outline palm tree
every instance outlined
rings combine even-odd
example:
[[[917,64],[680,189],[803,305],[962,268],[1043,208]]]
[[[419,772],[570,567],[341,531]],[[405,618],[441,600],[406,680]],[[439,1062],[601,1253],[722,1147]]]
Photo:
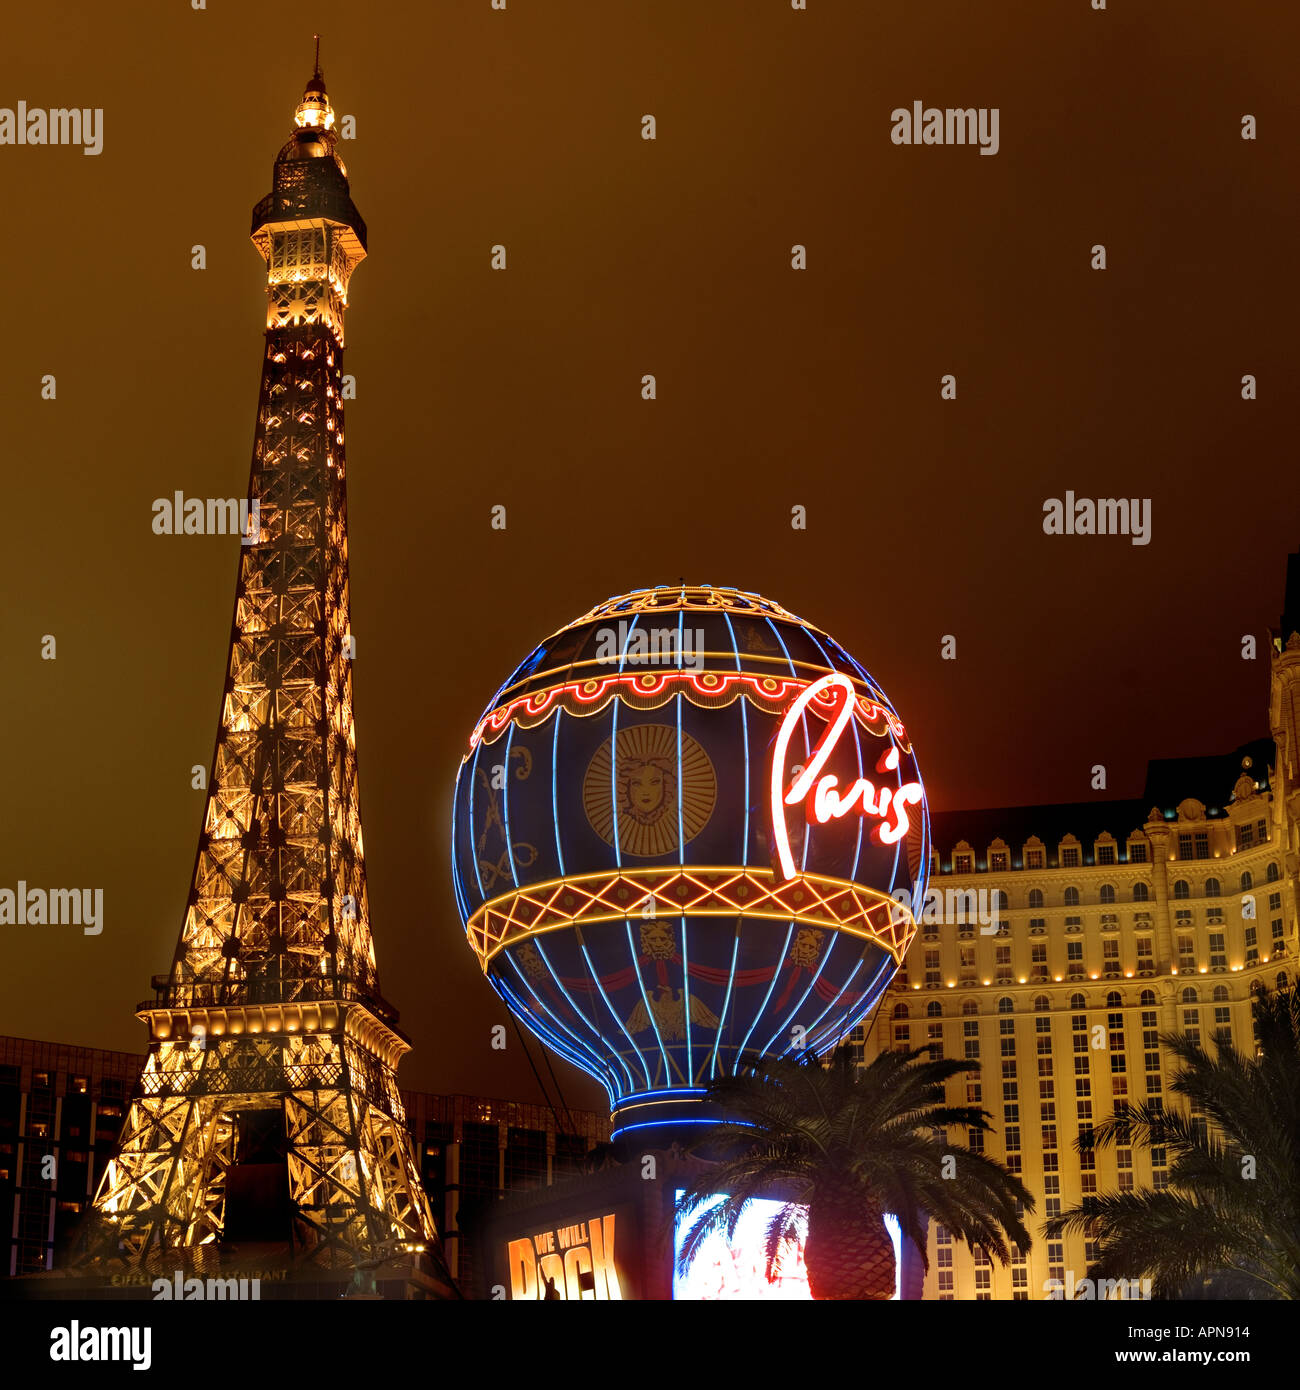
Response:
[[[1118,1141],[1166,1149],[1170,1160],[1168,1186],[1161,1190],[1111,1193],[1089,1198],[1044,1225],[1049,1236],[1071,1231],[1095,1232],[1099,1257],[1089,1273],[1097,1279],[1149,1277],[1156,1297],[1300,1298],[1300,999],[1295,988],[1258,992],[1253,1004],[1259,1054],[1251,1056],[1216,1038],[1213,1059],[1200,1045],[1177,1033],[1161,1039],[1182,1065],[1169,1089],[1188,1103],[1189,1110],[1163,1110],[1158,1101],[1115,1113],[1075,1145],[1080,1151]]]
[[[692,1182],[678,1204],[678,1215],[694,1218],[683,1241],[678,1268],[684,1272],[709,1236],[720,1231],[730,1242],[749,1201],[780,1194],[782,1205],[767,1228],[768,1277],[772,1277],[789,1234],[806,1219],[805,1260],[811,1294],[816,1299],[890,1299],[895,1288],[895,1257],[883,1214],[892,1212],[926,1265],[924,1212],[946,1225],[959,1239],[978,1244],[1005,1264],[1010,1255],[1008,1236],[1023,1250],[1031,1239],[1016,1211],[1017,1202],[1032,1211],[1033,1199],[1017,1178],[983,1154],[945,1141],[944,1128],[958,1125],[985,1131],[987,1111],[945,1103],[945,1084],[950,1077],[979,1070],[968,1062],[919,1060],[929,1049],[883,1053],[865,1068],[853,1065],[849,1049],[843,1047],[826,1067],[810,1055],[804,1060],[761,1059],[736,1076],[717,1079],[706,1097],[725,1117],[693,1149],[720,1160]]]

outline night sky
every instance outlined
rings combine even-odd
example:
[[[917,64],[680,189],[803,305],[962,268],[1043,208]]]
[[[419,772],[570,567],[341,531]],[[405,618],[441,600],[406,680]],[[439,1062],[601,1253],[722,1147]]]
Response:
[[[1300,483],[1294,452],[1299,8],[1292,4],[1065,0],[884,6],[853,0],[689,0],[508,0],[409,5],[89,4],[14,10],[0,55],[0,105],[104,107],[104,152],[0,146],[4,201],[3,476],[0,883],[104,888],[105,931],[5,926],[0,1032],[140,1051],[134,1005],[171,963],[204,805],[189,768],[210,761],[227,653],[237,542],[152,534],[153,498],[245,493],[261,362],[265,275],[247,228],[310,71],[314,31],[335,112],[356,116],[357,139],[340,143],[371,250],[352,282],[345,369],[358,378],[347,437],[361,803],[380,979],[417,1046],[399,1074],[407,1086],[540,1100],[518,1045],[491,1051],[488,1028],[506,1017],[464,945],[448,876],[451,787],[469,731],[498,684],[539,639],[615,592],[682,579],[758,590],[832,633],[867,665],[909,724],[934,809],[1140,795],[1147,757],[1216,753],[1267,731],[1267,629],[1280,615],[1286,553],[1300,545]],[[1000,108],[1000,150],[893,145],[889,112],[914,103]],[[1152,542],[1043,535],[1043,501],[1065,495],[1151,498]],[[557,1061],[568,1102],[599,1106],[604,1093]],[[1258,636],[1260,660],[1241,660],[1242,635]],[[1089,789],[1094,763],[1108,767],[1107,792]],[[508,247],[508,271],[488,265],[495,242]],[[808,270],[789,268],[794,243],[807,245]],[[642,374],[657,376],[658,400],[641,400]],[[489,528],[492,505],[507,506],[507,531]]]

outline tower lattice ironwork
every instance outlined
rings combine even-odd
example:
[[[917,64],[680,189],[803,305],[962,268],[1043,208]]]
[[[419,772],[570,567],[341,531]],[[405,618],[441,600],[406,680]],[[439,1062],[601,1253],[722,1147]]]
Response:
[[[81,1260],[172,1268],[179,1254],[226,1249],[241,1236],[230,1228],[255,1166],[270,1174],[291,1260],[338,1270],[374,1268],[390,1255],[414,1254],[434,1283],[452,1292],[397,1089],[396,1065],[409,1046],[379,988],[368,907],[358,797],[351,665],[342,360],[348,279],[366,253],[366,228],[352,201],[319,65],[296,110],[294,131],[275,161],[272,192],[254,208],[251,236],[267,267],[267,333],[249,488],[250,526],[240,553],[227,679],[192,887],[171,970],[137,1014],[149,1026],[149,1055],[119,1141],[96,1196]]]

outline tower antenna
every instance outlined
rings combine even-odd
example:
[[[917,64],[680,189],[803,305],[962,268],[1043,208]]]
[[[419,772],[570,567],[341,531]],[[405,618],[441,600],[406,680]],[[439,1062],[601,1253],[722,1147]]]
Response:
[[[314,76],[320,77],[321,73],[319,61],[319,57],[320,35],[314,35],[315,45]]]

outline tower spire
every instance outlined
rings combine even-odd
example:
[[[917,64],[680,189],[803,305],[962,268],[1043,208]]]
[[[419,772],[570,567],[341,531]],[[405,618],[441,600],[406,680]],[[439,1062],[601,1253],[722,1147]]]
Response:
[[[315,51],[313,75],[315,78],[322,79],[323,77],[320,66],[320,36],[318,34],[314,36],[315,42]]]

